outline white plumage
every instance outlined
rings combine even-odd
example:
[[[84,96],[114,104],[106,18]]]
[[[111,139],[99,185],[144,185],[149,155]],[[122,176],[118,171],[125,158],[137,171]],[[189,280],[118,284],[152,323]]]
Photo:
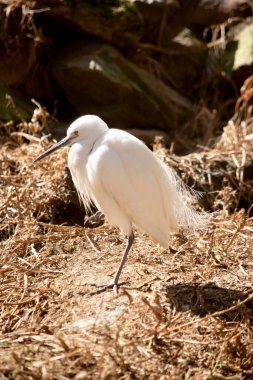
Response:
[[[66,144],[72,144],[68,157],[68,163],[75,186],[86,209],[93,203],[104,213],[110,223],[119,227],[128,237],[128,244],[122,259],[121,265],[114,280],[113,285],[117,286],[119,277],[128,252],[133,242],[133,225],[150,236],[163,247],[167,247],[170,232],[178,232],[180,227],[193,230],[204,227],[208,219],[205,213],[199,213],[195,211],[187,204],[192,195],[172,171],[163,163],[138,139],[123,130],[111,129],[98,117],[93,115],[87,115],[79,118],[72,123],[68,129],[66,137],[35,160],[36,161]]]

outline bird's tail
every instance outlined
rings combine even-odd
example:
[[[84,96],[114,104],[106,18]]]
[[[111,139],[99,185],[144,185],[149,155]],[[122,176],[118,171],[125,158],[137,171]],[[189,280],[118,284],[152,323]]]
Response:
[[[169,182],[172,183],[176,191],[175,193],[178,200],[174,204],[174,211],[179,227],[189,232],[193,232],[197,230],[203,230],[207,227],[209,223],[211,218],[210,214],[204,211],[199,211],[195,210],[193,204],[196,203],[196,199],[202,194],[193,190],[186,185],[178,176],[174,171],[164,164],[167,174]]]

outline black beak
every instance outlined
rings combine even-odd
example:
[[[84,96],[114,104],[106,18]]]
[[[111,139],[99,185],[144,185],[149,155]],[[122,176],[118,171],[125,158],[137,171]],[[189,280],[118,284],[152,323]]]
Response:
[[[73,138],[74,137],[68,136],[67,136],[61,140],[46,151],[38,156],[33,162],[35,163],[36,162],[42,159],[48,155],[52,153],[62,147],[69,144]]]

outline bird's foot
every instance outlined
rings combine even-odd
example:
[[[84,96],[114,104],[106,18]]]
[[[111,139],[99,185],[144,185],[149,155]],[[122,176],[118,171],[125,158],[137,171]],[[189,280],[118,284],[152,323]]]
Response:
[[[105,291],[109,289],[113,289],[113,291],[117,294],[119,289],[119,285],[120,286],[125,284],[125,282],[117,283],[113,282],[105,286],[97,286],[103,288],[100,290],[104,289],[102,290]]]
[[[94,294],[99,294],[103,292],[108,290],[109,289],[113,289],[113,291],[117,294],[118,294],[119,286],[124,285],[126,282],[117,283],[113,282],[107,285],[101,285],[91,284],[97,288],[100,288],[96,291],[91,293]]]
[[[106,290],[109,289],[113,289],[113,290],[117,295],[118,291],[118,287],[119,285],[114,283],[114,282],[110,284],[109,283],[106,287],[105,285]]]

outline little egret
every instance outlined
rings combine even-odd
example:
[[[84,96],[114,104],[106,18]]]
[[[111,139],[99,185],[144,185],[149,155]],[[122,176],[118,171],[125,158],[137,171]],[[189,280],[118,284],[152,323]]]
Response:
[[[130,249],[134,240],[133,225],[150,236],[155,241],[164,247],[168,246],[170,232],[178,232],[180,227],[193,231],[206,225],[208,218],[205,212],[201,213],[196,211],[189,206],[188,201],[192,194],[177,176],[147,148],[145,144],[132,135],[124,131],[116,129],[109,129],[106,123],[96,115],[87,115],[79,118],[70,125],[67,131],[67,136],[36,158],[35,162],[45,157],[49,154],[66,145],[71,145],[68,156],[68,163],[74,183],[80,198],[87,210],[93,204],[104,213],[110,224],[118,226],[129,238],[113,283],[107,286],[117,288],[120,275]]]

